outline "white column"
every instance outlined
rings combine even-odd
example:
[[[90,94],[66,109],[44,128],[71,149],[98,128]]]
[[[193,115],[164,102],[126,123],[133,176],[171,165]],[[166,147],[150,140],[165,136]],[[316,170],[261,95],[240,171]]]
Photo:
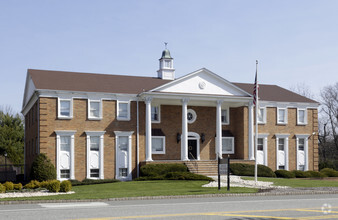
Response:
[[[151,97],[147,97],[145,98],[146,110],[146,161],[152,161],[152,139],[151,130],[152,132],[151,123],[151,103],[152,99]]]
[[[99,164],[100,162],[99,169],[99,177],[100,179],[104,179],[104,135],[102,135],[104,134],[100,135],[100,139],[99,154]]]
[[[254,117],[253,106],[253,102],[251,101],[250,100],[248,108],[249,110],[249,123],[248,121],[249,127],[249,156],[249,160],[255,160],[254,151],[254,136],[253,132],[254,128],[253,123],[254,125]]]
[[[74,157],[74,135],[75,134],[71,135],[71,141],[70,156],[71,160],[70,165],[70,179],[74,180],[75,178],[75,170],[74,166],[75,168],[74,162],[75,164]]]
[[[264,142],[263,148],[264,152],[264,165],[267,166],[268,166],[268,155],[267,157],[268,153],[267,136],[266,137],[265,136],[263,140]]]
[[[182,101],[182,129],[181,146],[181,160],[185,161],[189,160],[188,157],[188,129],[187,112],[187,104],[189,100],[188,98],[183,98]]]
[[[222,130],[221,113],[221,109],[222,101],[220,100],[217,101],[216,114],[216,153],[219,158],[222,159]]]
[[[305,156],[304,154],[305,159],[304,166],[305,166],[304,170],[307,171],[308,171],[308,137],[306,137],[304,143],[305,144],[304,149],[305,153],[304,151]],[[298,150],[298,147],[297,148]]]
[[[285,169],[288,170],[289,170],[289,148],[288,150],[289,146],[289,139],[287,136],[285,139]]]

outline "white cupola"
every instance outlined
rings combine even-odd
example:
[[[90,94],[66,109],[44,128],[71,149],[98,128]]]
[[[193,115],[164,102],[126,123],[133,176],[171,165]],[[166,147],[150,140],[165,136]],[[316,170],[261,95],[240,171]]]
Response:
[[[162,53],[162,56],[159,60],[159,70],[157,71],[158,73],[158,78],[160,78],[164,80],[174,80],[175,78],[175,70],[173,66],[173,59],[170,54],[170,52],[167,48],[167,43],[165,43],[166,48],[165,49]]]

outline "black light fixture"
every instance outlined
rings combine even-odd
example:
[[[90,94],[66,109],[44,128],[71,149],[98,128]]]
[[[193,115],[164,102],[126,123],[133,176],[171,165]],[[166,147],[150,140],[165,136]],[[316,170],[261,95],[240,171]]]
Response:
[[[177,137],[177,142],[178,144],[181,140],[181,136],[180,133],[177,133],[176,139]]]
[[[204,143],[205,139],[205,134],[203,133],[201,133],[201,142]]]

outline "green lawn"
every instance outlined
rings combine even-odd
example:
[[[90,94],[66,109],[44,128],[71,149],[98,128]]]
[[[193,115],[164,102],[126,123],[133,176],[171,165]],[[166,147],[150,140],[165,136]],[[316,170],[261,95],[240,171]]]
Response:
[[[275,186],[280,186],[299,187],[338,187],[338,181],[330,180],[324,179],[326,180],[320,179],[316,180],[310,179],[303,179],[299,178],[295,179],[273,178],[260,177],[259,176],[258,181],[262,181],[273,182]],[[254,180],[254,177],[242,177],[243,179],[248,180]]]
[[[203,187],[201,186],[208,183],[208,181],[195,181],[173,180],[164,180],[160,181],[139,181],[121,182],[101,184],[78,186],[73,187],[72,191],[76,194],[52,196],[39,197],[19,198],[14,198],[0,199],[0,201],[9,200],[44,200],[75,199],[79,200],[84,199],[103,199],[112,198],[129,197],[152,196],[188,195],[211,194],[226,193],[254,193],[258,191],[257,189],[236,187],[232,187],[230,191],[228,192],[226,188],[222,188],[219,192],[217,188]]]

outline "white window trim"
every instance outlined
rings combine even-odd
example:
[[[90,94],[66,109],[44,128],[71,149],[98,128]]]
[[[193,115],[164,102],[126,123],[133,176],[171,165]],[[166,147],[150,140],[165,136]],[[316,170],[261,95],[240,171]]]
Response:
[[[88,116],[88,120],[102,120],[102,101],[101,99],[97,100],[99,99],[88,99],[88,108],[87,106],[88,110],[87,114]],[[99,117],[94,117],[90,116],[90,103],[93,102],[98,102],[99,104]]]
[[[228,120],[228,122],[227,123],[223,122],[222,121],[222,125],[229,125],[230,123],[230,114],[229,107],[222,107],[221,110],[222,113],[222,110],[227,110],[227,116],[226,116]]]
[[[162,139],[163,149],[163,151],[155,151],[155,153],[152,149],[152,154],[165,154],[165,136],[152,136],[152,138],[157,138]],[[152,145],[154,143],[152,140]]]
[[[57,179],[62,181],[63,180],[68,180],[65,178],[61,178],[60,165],[60,137],[63,136],[69,136],[71,137],[70,156],[70,178],[68,179],[75,179],[75,174],[74,163],[75,165],[74,156],[74,134],[77,132],[74,130],[70,130],[68,131],[55,131],[56,135],[56,165],[57,175]]]
[[[161,121],[161,106],[159,105],[154,105],[156,104],[150,106],[153,107],[158,107],[158,120],[151,120],[152,123],[160,123]]]
[[[263,121],[258,121],[258,124],[266,124],[267,118],[267,111],[266,107],[261,107],[258,109],[263,109],[263,118],[262,116]]]
[[[305,108],[297,108],[297,125],[307,125],[308,121],[307,123],[307,109]],[[300,122],[299,117],[299,111],[300,111],[303,110],[304,112],[304,123]]]
[[[87,135],[86,139],[87,139],[87,177],[85,178],[90,179],[104,179],[104,137],[105,131],[85,131],[86,135]],[[90,177],[90,137],[92,136],[98,136],[100,137],[99,154],[99,177],[97,178]]]
[[[223,144],[221,145],[222,149],[222,154],[234,154],[235,153],[234,138],[235,137],[222,137],[222,143],[224,139],[231,139],[232,141],[232,150],[230,151],[223,151]]]
[[[286,125],[288,122],[288,108],[283,108],[277,107],[277,124],[282,125]],[[284,121],[285,122],[279,122],[279,110],[285,110]]]
[[[307,171],[308,169],[308,139],[310,135],[304,134],[298,134],[294,135],[296,136],[296,151],[297,157],[296,168],[298,171],[298,165],[299,157],[298,153],[299,149],[298,146],[299,148],[299,139],[304,139],[304,152],[305,156],[304,171]]]
[[[124,131],[114,131],[115,135],[115,174],[115,178],[123,181],[132,180],[132,168],[131,157],[132,151],[131,153],[132,143],[132,134],[135,132],[131,131],[128,132]],[[121,177],[117,174],[119,174],[119,168],[117,164],[118,159],[117,158],[118,154],[116,152],[118,151],[118,147],[119,139],[120,136],[128,136],[128,168],[127,177]]]
[[[116,115],[117,120],[122,121],[130,121],[130,101],[125,101],[117,100]],[[127,105],[127,118],[122,117],[122,119],[119,115],[119,104],[121,103],[126,103]]]
[[[190,113],[193,115],[193,120],[190,121],[187,119],[188,124],[191,124],[195,122],[197,118],[197,116],[196,112],[192,109],[187,109],[187,114]]]
[[[279,160],[278,149],[279,139],[285,139],[284,144],[285,160],[285,170],[289,170],[289,151],[288,146],[289,148],[288,140],[289,142],[289,134],[275,134],[276,140],[276,170],[280,169],[279,168]]]
[[[58,98],[58,119],[72,119],[73,117],[73,99]],[[61,101],[70,101],[70,116],[62,116],[61,113]]]
[[[262,138],[263,139],[263,143],[264,159],[264,164],[262,165],[268,166],[268,138],[269,134],[258,134],[258,138]]]

